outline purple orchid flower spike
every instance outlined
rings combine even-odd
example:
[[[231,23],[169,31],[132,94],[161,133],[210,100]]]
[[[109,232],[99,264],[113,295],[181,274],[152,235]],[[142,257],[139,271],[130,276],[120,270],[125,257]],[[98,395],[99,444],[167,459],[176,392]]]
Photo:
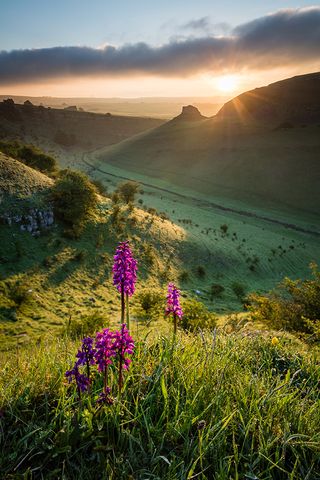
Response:
[[[129,334],[126,324],[121,324],[121,330],[114,333],[114,338],[113,349],[115,353],[119,360],[119,376],[118,381],[119,395],[122,389],[123,383],[123,370],[128,370],[131,360],[128,356],[133,354],[134,348],[134,342],[132,338]]]
[[[165,310],[166,315],[168,315],[173,314],[174,324],[174,334],[176,334],[177,330],[177,319],[181,319],[183,315],[183,312],[180,303],[180,292],[177,288],[174,283],[169,283],[168,288],[167,301],[166,312]]]
[[[126,309],[127,317],[127,323],[129,329],[129,305],[128,298],[134,294],[137,277],[137,261],[133,258],[131,250],[129,246],[129,241],[119,243],[114,256],[113,275],[113,283],[121,294],[121,324],[124,324],[125,311]],[[125,298],[126,300],[126,306],[125,303]]]

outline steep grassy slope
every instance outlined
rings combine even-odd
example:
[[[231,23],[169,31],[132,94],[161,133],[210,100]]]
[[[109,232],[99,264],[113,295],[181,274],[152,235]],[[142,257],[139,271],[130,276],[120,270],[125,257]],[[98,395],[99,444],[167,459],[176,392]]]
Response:
[[[314,123],[319,124],[320,106],[320,72],[298,76],[271,84],[265,87],[255,89],[244,93],[226,103],[220,110],[216,116],[223,118],[226,117],[237,119],[248,122],[253,121],[258,121],[267,124],[276,125],[282,122],[287,122],[290,124],[310,124]]]
[[[196,121],[172,121],[149,132],[144,133],[101,151],[97,157],[92,159],[92,163],[103,170],[108,170],[109,165],[148,177],[150,183],[164,182],[169,188],[176,187],[182,190],[196,192],[196,196],[211,198],[222,197],[226,202],[233,201],[261,208],[289,209],[304,214],[318,214],[320,206],[320,192],[318,186],[320,175],[319,151],[320,145],[320,111],[316,110],[318,120],[317,124],[297,125],[292,128],[284,128],[274,129],[274,123],[247,122],[240,119],[228,118],[221,114],[211,119]],[[305,108],[313,106],[304,102]],[[282,82],[282,90],[286,82]]]
[[[51,186],[53,182],[50,178],[43,174],[0,152],[0,191],[3,195],[7,195],[19,197],[29,196],[36,192],[44,190]]]

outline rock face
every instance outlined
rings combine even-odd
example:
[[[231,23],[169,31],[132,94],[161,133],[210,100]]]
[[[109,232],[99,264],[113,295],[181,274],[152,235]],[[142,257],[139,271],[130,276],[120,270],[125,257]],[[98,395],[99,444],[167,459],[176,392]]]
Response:
[[[41,210],[36,208],[32,208],[26,214],[17,214],[13,215],[9,213],[4,213],[1,217],[2,222],[10,226],[14,224],[20,225],[20,230],[28,232],[34,236],[39,236],[42,230],[46,229],[54,225],[54,216],[52,208],[48,208],[45,210]]]
[[[190,121],[197,121],[202,120],[208,118],[204,116],[203,116],[197,108],[192,105],[187,105],[189,106],[183,106],[182,109],[182,113],[173,120]]]

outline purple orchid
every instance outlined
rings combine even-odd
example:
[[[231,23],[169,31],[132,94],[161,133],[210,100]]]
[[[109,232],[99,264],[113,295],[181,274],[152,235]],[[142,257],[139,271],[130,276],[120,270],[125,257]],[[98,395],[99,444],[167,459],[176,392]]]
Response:
[[[137,261],[133,258],[131,250],[129,246],[129,241],[119,243],[114,256],[113,275],[113,283],[121,294],[121,323],[124,323],[125,311],[126,309],[126,315],[128,327],[129,329],[129,303],[128,298],[134,294],[137,275]],[[125,298],[126,300],[126,306],[125,303]]]
[[[174,283],[169,283],[168,288],[167,301],[166,312],[165,310],[166,315],[173,314],[174,324],[174,333],[176,333],[177,329],[177,318],[181,319],[183,315],[183,312],[181,307],[179,297],[180,299],[180,292],[177,288]]]

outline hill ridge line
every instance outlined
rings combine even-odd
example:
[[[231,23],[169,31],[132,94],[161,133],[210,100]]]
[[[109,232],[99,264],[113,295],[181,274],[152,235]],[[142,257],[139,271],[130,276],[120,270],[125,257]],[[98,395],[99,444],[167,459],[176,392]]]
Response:
[[[198,202],[204,206],[209,206],[219,210],[237,214],[245,217],[254,218],[285,227],[286,228],[303,233],[305,233],[316,236],[320,236],[320,232],[312,230],[306,229],[297,225],[270,218],[263,215],[259,215],[245,210],[230,208],[232,207],[225,207],[219,204],[194,197],[175,192],[171,190],[156,186],[150,183],[139,181],[140,184],[157,190],[175,195],[181,198],[190,199]],[[117,178],[125,180],[132,180],[131,178],[119,175],[114,174],[107,172],[85,160],[82,158],[83,163],[92,168],[93,172],[95,170],[107,175]]]

